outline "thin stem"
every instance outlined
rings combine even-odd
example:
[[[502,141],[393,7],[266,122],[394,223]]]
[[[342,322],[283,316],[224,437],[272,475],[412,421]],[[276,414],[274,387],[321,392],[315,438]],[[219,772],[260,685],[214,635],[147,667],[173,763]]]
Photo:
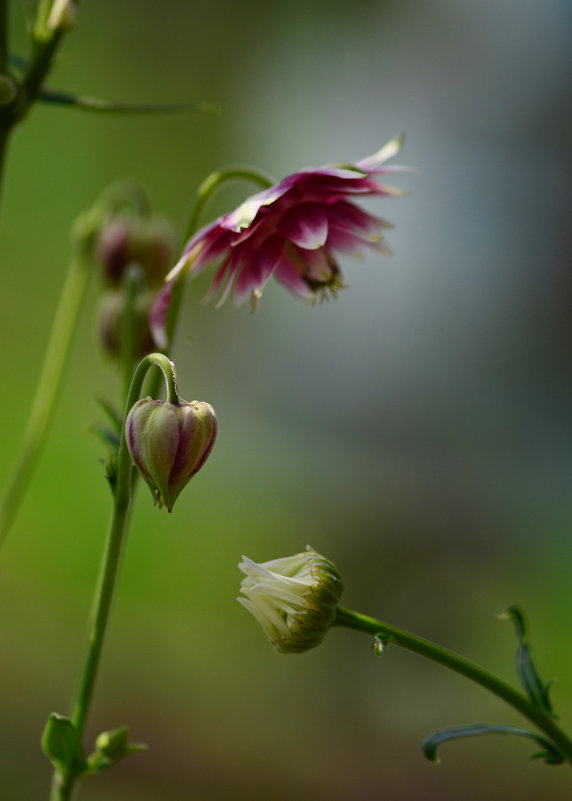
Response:
[[[43,365],[37,385],[20,455],[11,473],[10,481],[3,494],[0,504],[0,548],[6,538],[47,437],[56,401],[58,397],[76,328],[90,273],[89,261],[82,247],[78,246],[71,260],[56,313]]]
[[[140,336],[137,305],[139,299],[144,289],[143,271],[140,265],[132,263],[127,270],[122,281],[122,293],[124,297],[124,306],[122,310],[119,327],[119,338],[120,362],[123,379],[122,403],[127,399],[137,359],[137,340]]]
[[[274,183],[273,179],[262,171],[248,166],[234,166],[223,170],[211,173],[201,184],[198,189],[196,199],[190,213],[183,240],[187,242],[198,228],[198,222],[205,206],[212,193],[223,183],[233,180],[241,180],[252,181],[263,189],[271,187]]]
[[[71,720],[79,733],[83,734],[93,692],[117,577],[123,541],[131,503],[131,459],[127,446],[125,435],[125,420],[131,408],[139,398],[145,376],[150,367],[154,365],[159,367],[163,373],[168,389],[169,402],[178,403],[178,398],[174,366],[164,354],[151,354],[142,360],[135,371],[125,409],[119,452],[116,485],[112,512],[107,541],[95,597],[92,619],[90,623],[86,656],[72,706]]]
[[[2,126],[0,129],[0,208],[1,206],[2,192],[4,183],[5,163],[11,130],[10,126]]]
[[[169,401],[176,404],[179,400],[177,391],[176,376],[173,363],[163,354],[151,354],[142,360],[135,371],[125,409],[118,460],[117,474],[112,512],[104,553],[94,599],[92,613],[88,629],[87,645],[79,679],[72,703],[71,721],[81,737],[84,731],[91,704],[117,581],[130,513],[132,494],[132,466],[125,436],[125,420],[131,408],[140,396],[145,376],[151,365],[159,367],[165,379]],[[52,779],[51,801],[68,801],[71,796],[76,777],[64,777],[56,770]]]
[[[8,47],[9,13],[9,0],[0,0],[0,74],[4,74],[6,72],[6,68],[8,61]]]
[[[275,182],[269,175],[251,166],[231,166],[223,170],[211,173],[198,187],[195,200],[190,212],[183,238],[184,247],[198,229],[200,217],[210,197],[219,186],[228,181],[241,180],[250,181],[264,189],[271,187]],[[172,291],[166,323],[166,340],[171,348],[175,328],[183,296],[184,288],[183,280],[187,269],[177,272],[177,276],[173,281]]]
[[[338,607],[334,624],[380,637],[386,642],[393,643],[437,663],[449,668],[482,686],[506,702],[530,720],[554,742],[568,761],[572,763],[572,741],[545,711],[535,705],[524,695],[478,665],[449,650],[401,629],[365,615]]]
[[[73,790],[73,783],[64,777],[57,771],[55,771],[53,776],[50,794],[50,801],[70,801]]]
[[[178,399],[174,366],[164,354],[151,354],[142,360],[135,371],[125,408],[119,452],[116,483],[112,513],[107,540],[95,597],[91,621],[89,628],[87,651],[72,706],[71,720],[78,732],[83,734],[95,683],[118,572],[122,547],[131,504],[131,459],[128,449],[125,434],[125,421],[130,410],[140,396],[145,375],[151,366],[156,365],[162,370],[167,385],[169,402],[178,403]]]

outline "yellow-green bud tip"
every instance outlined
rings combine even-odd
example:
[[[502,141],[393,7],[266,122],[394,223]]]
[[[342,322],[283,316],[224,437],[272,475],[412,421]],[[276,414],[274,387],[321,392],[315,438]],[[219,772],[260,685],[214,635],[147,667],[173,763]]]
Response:
[[[327,559],[308,546],[306,552],[262,563],[256,563],[244,556],[238,566],[245,576],[241,584],[242,596],[237,599],[259,622],[276,650],[281,653],[296,653],[304,651],[319,644],[334,621],[338,601],[343,591],[343,584],[335,566]]]

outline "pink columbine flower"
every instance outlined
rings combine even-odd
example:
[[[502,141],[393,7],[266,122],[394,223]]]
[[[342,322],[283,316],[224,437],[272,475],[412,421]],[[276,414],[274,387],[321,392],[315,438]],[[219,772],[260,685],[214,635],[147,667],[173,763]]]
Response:
[[[334,295],[345,284],[334,256],[335,251],[356,255],[363,251],[364,246],[385,253],[389,252],[381,232],[392,225],[384,220],[365,212],[352,201],[356,198],[371,195],[393,196],[407,194],[402,190],[377,182],[374,177],[405,168],[381,166],[399,151],[404,137],[396,137],[375,154],[352,165],[326,165],[317,169],[305,168],[273,186],[250,197],[236,209],[199,230],[188,242],[179,261],[167,276],[167,281],[172,282],[188,271],[197,274],[222,259],[213,281],[209,297],[222,288],[219,304],[232,292],[235,304],[241,304],[249,295],[255,308],[266,281],[272,276],[298,296],[310,300]],[[152,329],[159,340],[170,293],[168,284],[160,295],[151,316]]]

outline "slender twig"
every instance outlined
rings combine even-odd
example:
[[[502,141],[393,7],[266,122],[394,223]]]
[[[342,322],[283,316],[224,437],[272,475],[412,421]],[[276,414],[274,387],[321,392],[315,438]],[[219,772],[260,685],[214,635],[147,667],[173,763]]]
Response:
[[[8,51],[9,29],[9,0],[0,0],[0,74],[5,74],[9,56]]]
[[[71,260],[56,313],[43,364],[37,386],[21,450],[16,463],[11,472],[10,480],[0,500],[0,548],[7,536],[48,434],[50,424],[74,337],[90,273],[90,264],[82,246],[77,245]]]
[[[215,190],[222,184],[229,181],[238,180],[252,181],[264,189],[271,187],[274,182],[272,178],[264,172],[249,166],[238,165],[229,167],[223,170],[211,173],[200,185],[197,191],[195,200],[189,216],[183,239],[185,243],[197,230],[200,217],[207,202]]]
[[[556,744],[568,762],[572,762],[572,741],[555,722],[553,718],[542,709],[531,702],[526,696],[484,669],[477,664],[462,657],[456,653],[401,629],[368,616],[338,607],[337,614],[334,624],[380,637],[382,641],[392,643],[451,669],[485,688],[506,702],[530,720]]]

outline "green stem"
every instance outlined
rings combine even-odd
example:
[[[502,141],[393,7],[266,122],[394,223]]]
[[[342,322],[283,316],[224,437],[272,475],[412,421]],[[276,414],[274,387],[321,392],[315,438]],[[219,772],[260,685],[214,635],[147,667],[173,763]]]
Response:
[[[188,242],[198,229],[200,217],[210,197],[219,186],[228,181],[240,180],[251,181],[263,189],[271,187],[275,182],[269,175],[262,171],[252,167],[238,165],[211,173],[198,187],[195,200],[190,212],[183,238],[184,246]],[[181,270],[174,281],[167,319],[166,328],[166,339],[171,349],[175,327],[183,297],[184,285],[183,279],[187,270]]]
[[[123,379],[122,403],[127,399],[137,359],[136,353],[138,344],[136,340],[140,337],[140,326],[139,321],[140,313],[137,308],[138,301],[145,289],[143,271],[140,265],[134,264],[129,266],[122,280],[122,293],[124,297],[124,305],[121,316],[119,328],[120,335],[119,340],[120,362]]]
[[[79,735],[83,735],[92,700],[110,613],[114,596],[130,513],[132,492],[132,466],[125,436],[125,420],[131,408],[140,396],[147,371],[153,366],[159,367],[164,376],[169,401],[176,404],[179,400],[174,366],[164,354],[150,354],[141,361],[134,374],[125,408],[119,452],[116,484],[111,518],[88,631],[87,645],[72,705],[71,720]],[[51,801],[68,801],[71,796],[76,777],[64,777],[56,770],[52,779]]]
[[[50,801],[70,801],[72,796],[73,787],[73,783],[63,776],[56,770],[53,776],[50,794]]]
[[[408,632],[368,616],[338,607],[334,625],[352,629],[380,637],[385,643],[393,643],[452,670],[482,686],[506,702],[531,721],[552,740],[568,761],[572,763],[572,741],[545,711],[535,705],[524,695],[476,664],[451,651]]]
[[[79,244],[71,260],[54,320],[45,358],[36,389],[20,455],[11,473],[10,481],[3,494],[0,503],[0,548],[5,540],[31,477],[49,430],[49,425],[62,382],[90,273],[90,264],[86,253]]]
[[[4,184],[5,164],[11,128],[8,126],[2,126],[0,129],[0,202],[2,197],[2,192]]]
[[[9,0],[0,0],[0,74],[5,74],[8,61],[8,43],[9,37],[8,33],[9,29]]]
[[[184,236],[184,242],[188,241],[198,228],[198,222],[205,206],[212,193],[222,184],[231,180],[241,180],[252,181],[263,189],[271,187],[275,182],[264,172],[252,167],[239,165],[230,167],[220,171],[213,172],[202,182],[197,191],[195,202],[191,210]]]

